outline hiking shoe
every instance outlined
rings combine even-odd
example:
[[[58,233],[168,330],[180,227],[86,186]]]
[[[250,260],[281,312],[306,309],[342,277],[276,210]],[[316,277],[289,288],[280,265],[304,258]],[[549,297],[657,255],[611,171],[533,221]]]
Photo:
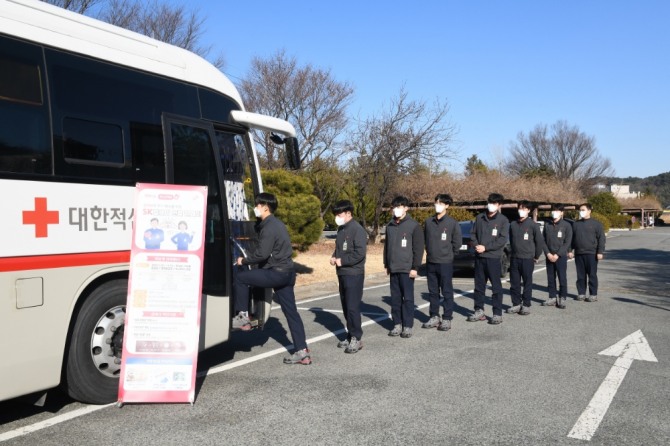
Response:
[[[598,296],[592,295],[585,299],[586,301],[587,302],[596,302],[598,300],[597,297]]]
[[[513,314],[518,313],[521,311],[522,307],[521,305],[516,305],[507,309],[506,312],[507,313]]]
[[[438,316],[432,316],[428,321],[422,324],[422,328],[426,328],[430,329],[431,328],[435,328],[440,326],[440,317]]]
[[[468,316],[467,321],[471,322],[487,320],[483,310],[481,309],[477,309],[472,315]]]
[[[239,312],[232,320],[232,330],[239,330],[246,331],[251,330],[252,327],[247,312]]]
[[[451,329],[451,320],[447,319],[442,319],[442,320],[438,328],[436,328],[440,331],[447,331]]]
[[[578,295],[576,299],[578,301],[584,301],[586,298],[586,296],[584,295]]]
[[[348,345],[345,350],[345,353],[356,353],[361,349],[363,348],[363,344],[361,340],[359,340],[355,337],[352,337]]]
[[[557,304],[557,299],[555,298],[551,298],[543,302],[542,303],[543,306],[556,306]]]
[[[350,343],[349,339],[344,339],[346,340],[339,341],[337,345],[338,348],[346,348],[348,347]]]
[[[566,298],[559,298],[556,304],[556,307],[560,309],[565,309],[566,307]]]
[[[518,313],[520,315],[529,315],[530,313],[530,307],[526,306],[522,306]]]
[[[393,329],[389,331],[388,336],[396,337],[401,335],[402,326],[399,324],[396,324]]]
[[[312,362],[310,349],[303,349],[295,352],[289,357],[285,357],[283,361],[285,365],[286,364],[295,364],[310,365]]]
[[[502,323],[503,322],[502,315],[493,315],[493,317],[491,319],[490,324],[494,325],[498,325]]]
[[[410,338],[412,335],[412,328],[410,327],[405,327],[402,329],[402,333],[399,335],[403,338]]]

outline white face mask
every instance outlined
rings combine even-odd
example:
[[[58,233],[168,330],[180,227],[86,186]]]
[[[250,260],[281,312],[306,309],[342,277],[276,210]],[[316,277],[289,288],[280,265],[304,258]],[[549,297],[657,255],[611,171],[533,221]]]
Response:
[[[443,213],[446,209],[446,205],[442,204],[435,204],[435,210],[437,214],[439,214]]]
[[[343,226],[345,224],[345,220],[344,217],[335,216],[335,222],[337,226]]]
[[[397,207],[393,209],[393,213],[396,218],[402,218],[405,214],[405,212],[403,208],[401,207]]]
[[[487,209],[489,213],[493,213],[498,211],[498,205],[496,204],[491,203],[487,204]]]
[[[585,218],[587,217],[587,211],[582,211],[580,210],[579,212],[580,218],[584,219]]]
[[[257,207],[255,207],[254,210],[254,214],[256,218],[260,218],[262,215],[262,211]]]
[[[559,220],[561,217],[561,212],[559,211],[552,211],[551,214],[553,219],[555,220]]]
[[[519,217],[523,219],[527,217],[528,215],[528,211],[524,209],[519,209],[518,211]]]

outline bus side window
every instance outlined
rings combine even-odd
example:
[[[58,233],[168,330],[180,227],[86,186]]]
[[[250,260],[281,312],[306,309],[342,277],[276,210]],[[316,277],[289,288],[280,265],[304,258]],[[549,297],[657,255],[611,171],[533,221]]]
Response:
[[[12,39],[0,38],[0,171],[20,173],[31,173],[52,174],[52,165],[48,109],[44,94],[43,61],[39,48]]]
[[[158,125],[135,122],[130,122],[130,134],[133,163],[135,170],[135,174],[138,181],[153,183],[165,183],[165,158],[162,128]]]

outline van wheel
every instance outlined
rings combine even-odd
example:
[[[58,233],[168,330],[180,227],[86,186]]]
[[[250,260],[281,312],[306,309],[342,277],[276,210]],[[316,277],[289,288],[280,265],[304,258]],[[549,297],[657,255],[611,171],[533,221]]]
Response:
[[[67,353],[65,382],[68,394],[77,401],[93,404],[108,404],[117,400],[121,363],[122,347],[128,284],[127,280],[120,279],[108,282],[102,285],[89,295],[77,315]]]
[[[506,278],[508,274],[510,266],[510,261],[509,257],[507,253],[503,252],[503,254],[501,258],[501,278]]]

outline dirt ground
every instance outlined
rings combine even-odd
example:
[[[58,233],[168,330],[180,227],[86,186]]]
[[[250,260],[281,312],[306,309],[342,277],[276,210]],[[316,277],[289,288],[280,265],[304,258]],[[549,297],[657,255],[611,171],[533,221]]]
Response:
[[[334,240],[324,240],[312,245],[307,252],[299,253],[294,259],[297,273],[296,286],[310,285],[312,284],[330,282],[337,283],[335,267],[330,265],[329,260],[334,250]],[[383,244],[376,244],[374,245],[368,245],[366,261],[366,275],[384,272],[382,256]]]

